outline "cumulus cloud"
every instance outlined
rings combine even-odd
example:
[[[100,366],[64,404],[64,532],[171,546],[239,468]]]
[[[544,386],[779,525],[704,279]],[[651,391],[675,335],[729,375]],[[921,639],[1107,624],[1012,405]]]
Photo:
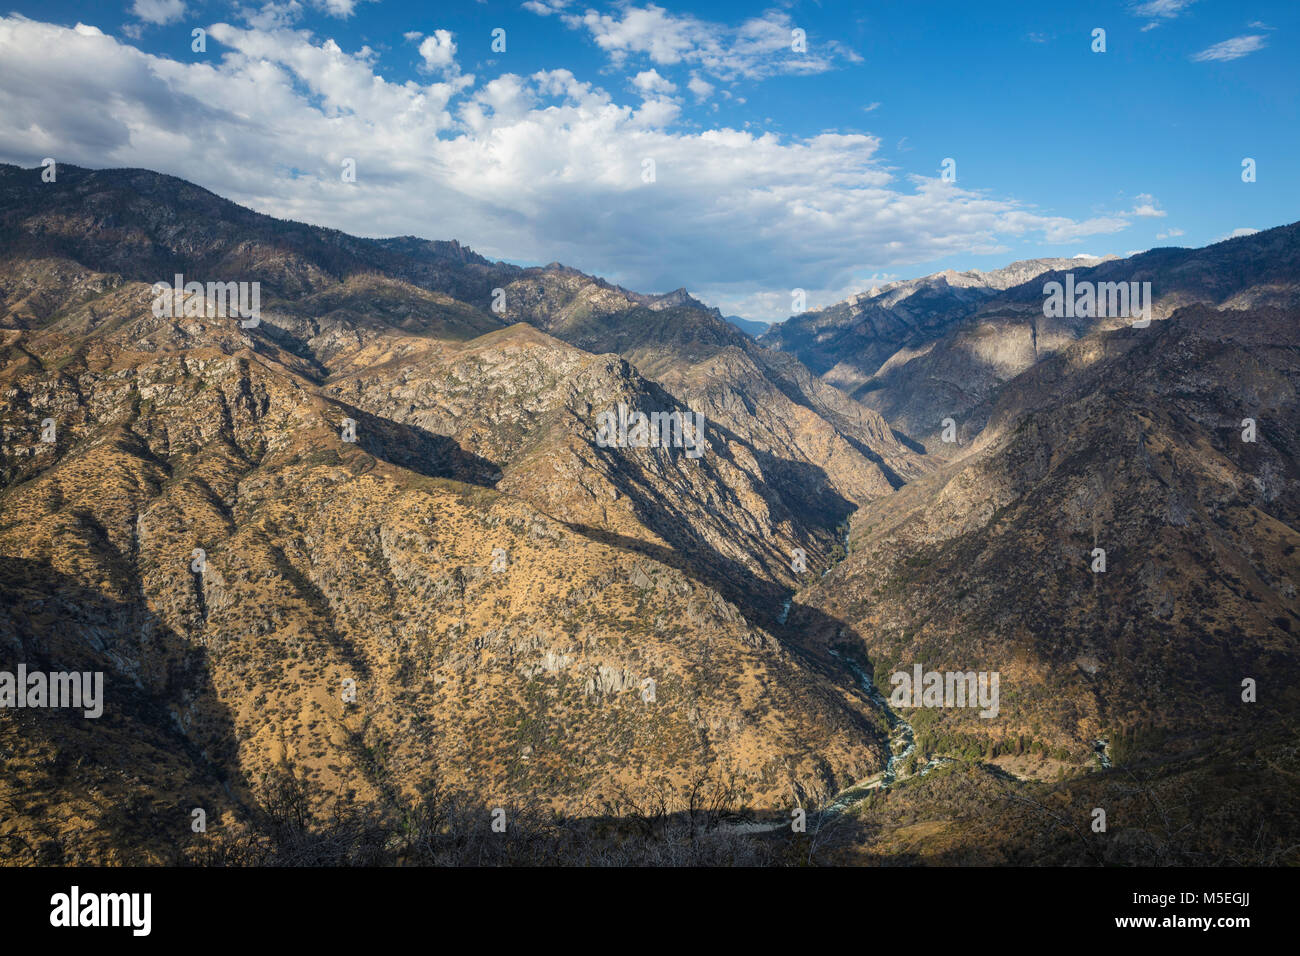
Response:
[[[1262,35],[1255,34],[1235,37],[1213,45],[1192,56],[1192,60],[1197,62],[1216,61],[1228,61],[1243,57],[1264,47],[1266,38]]]
[[[547,16],[561,11],[569,5],[569,0],[528,0],[522,4],[522,8],[542,16]]]
[[[704,80],[695,74],[692,74],[687,84],[688,90],[696,97],[697,101],[703,101],[709,98],[713,93],[715,89],[714,85]]]
[[[185,178],[261,211],[371,236],[408,234],[459,239],[488,257],[535,262],[562,261],[641,291],[665,291],[684,285],[727,312],[769,319],[789,315],[789,289],[805,288],[811,304],[827,304],[860,287],[859,278],[955,255],[1000,253],[1012,239],[1071,244],[1126,228],[1123,215],[1077,221],[926,176],[903,176],[880,156],[881,142],[871,135],[830,133],[800,138],[730,129],[675,126],[677,105],[658,95],[626,103],[565,69],[497,76],[480,84],[469,75],[430,74],[430,82],[390,82],[376,72],[372,50],[349,51],[302,31],[245,29],[220,22],[209,27],[210,58],[192,63],[149,54],[89,26],[66,27],[0,16],[0,157],[32,167],[44,157],[91,167],[147,167]],[[356,161],[356,183],[341,182],[342,160]],[[655,162],[654,182],[641,179],[646,159]]]
[[[235,12],[248,25],[260,30],[275,30],[288,28],[302,16],[303,9],[298,0],[287,0],[281,3],[271,1],[258,8],[247,8],[236,5]]]
[[[638,73],[632,79],[632,85],[643,94],[668,94],[677,90],[675,85],[652,68]]]
[[[366,0],[313,0],[314,5],[329,15],[341,19],[346,19],[352,15],[359,4]]]
[[[422,69],[431,72],[449,72],[455,69],[455,56],[457,48],[451,33],[447,30],[439,29],[420,43],[419,53],[423,60]]]
[[[1157,234],[1156,239],[1161,240],[1178,237],[1184,235],[1184,230],[1171,227],[1166,231]]]

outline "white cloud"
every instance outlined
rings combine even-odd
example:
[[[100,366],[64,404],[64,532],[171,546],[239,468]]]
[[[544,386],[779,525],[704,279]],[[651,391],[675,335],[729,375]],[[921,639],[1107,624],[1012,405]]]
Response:
[[[347,19],[353,14],[357,5],[365,0],[313,0],[315,6],[321,9],[330,16],[341,19]]]
[[[1120,217],[1096,217],[1092,219],[1077,222],[1064,217],[1054,217],[1046,218],[1031,215],[1027,221],[1035,224],[1031,227],[1027,225],[1025,231],[1042,231],[1045,241],[1052,243],[1070,242],[1078,238],[1094,235],[1115,233],[1121,231],[1129,226],[1128,221]]]
[[[1130,11],[1133,16],[1152,19],[1141,28],[1141,32],[1147,32],[1157,28],[1165,22],[1175,19],[1196,0],[1144,0],[1131,6]]]
[[[250,26],[260,30],[276,30],[288,28],[301,17],[303,9],[298,0],[287,0],[281,3],[267,2],[259,9],[236,6],[235,13]]]
[[[1165,231],[1156,235],[1156,240],[1163,240],[1178,237],[1184,235],[1184,230],[1172,227]]]
[[[662,128],[670,126],[678,117],[680,113],[680,107],[673,101],[661,98],[647,99],[639,109],[635,111],[629,119],[629,128]]]
[[[155,25],[164,25],[179,21],[184,15],[186,11],[185,3],[181,0],[135,0],[131,11],[133,15],[143,22]]]
[[[1253,235],[1259,232],[1260,230],[1248,227],[1239,227],[1224,235],[1215,240],[1216,242],[1225,240]]]
[[[1175,19],[1196,0],[1146,0],[1133,6],[1132,11],[1134,16],[1145,18]]]
[[[438,29],[420,43],[419,53],[423,60],[422,69],[431,72],[448,72],[456,69],[455,56],[457,48],[452,35],[448,30]]]
[[[633,86],[644,95],[653,94],[668,94],[676,91],[676,86],[652,68],[648,70],[639,72],[631,80]]]
[[[1151,194],[1138,194],[1135,198],[1135,206],[1127,215],[1143,218],[1161,218],[1167,215],[1166,211],[1158,208],[1158,202]]]
[[[657,95],[631,105],[566,70],[496,76],[486,83],[445,71],[432,82],[389,82],[376,72],[369,49],[351,52],[302,31],[242,29],[222,22],[209,27],[209,58],[193,63],[148,54],[90,27],[67,28],[14,17],[0,19],[0,157],[34,167],[44,156],[91,167],[146,167],[182,177],[263,212],[371,236],[408,234],[459,239],[488,257],[537,262],[562,261],[644,292],[686,287],[730,313],[768,319],[788,316],[790,288],[807,288],[810,302],[829,303],[852,291],[859,277],[950,257],[1003,252],[1010,240],[1072,243],[1126,228],[1122,215],[1078,221],[926,176],[902,176],[880,156],[881,142],[871,135],[830,133],[804,138],[720,128],[676,127],[678,105]],[[342,159],[356,159],[357,183],[340,182]],[[655,159],[656,182],[642,182],[643,159]]]
[[[697,74],[692,74],[686,88],[697,98],[697,102],[701,102],[709,98],[715,90],[715,86],[702,79]]]
[[[690,15],[677,15],[651,3],[644,6],[622,5],[611,15],[588,9],[582,14],[562,14],[563,21],[572,28],[585,30],[616,66],[621,66],[631,57],[643,57],[660,66],[688,64],[723,80],[756,79],[779,74],[813,74],[827,71],[840,61],[861,62],[861,56],[837,41],[808,37],[806,52],[796,53],[792,50],[792,30],[797,26],[786,13],[770,12],[734,26],[702,20]],[[524,7],[538,13],[535,3]]]
[[[1191,57],[1193,61],[1201,62],[1210,61],[1228,61],[1243,57],[1264,47],[1266,38],[1262,35],[1244,35],[1229,39],[1213,45]]]
[[[539,15],[544,16],[548,16],[554,13],[558,13],[564,9],[569,5],[569,0],[528,0],[522,4],[522,8]]]

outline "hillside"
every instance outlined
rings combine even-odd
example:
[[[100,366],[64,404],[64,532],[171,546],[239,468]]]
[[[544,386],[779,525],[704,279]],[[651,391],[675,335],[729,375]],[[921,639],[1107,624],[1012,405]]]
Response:
[[[6,839],[46,860],[158,861],[186,844],[192,802],[200,801],[214,819],[253,826],[278,775],[301,777],[324,801],[369,804],[418,796],[432,780],[497,806],[537,803],[573,814],[677,792],[704,778],[756,809],[821,798],[884,761],[881,722],[868,701],[776,638],[767,626],[793,581],[789,549],[806,545],[813,563],[853,507],[806,459],[782,459],[746,437],[776,426],[738,410],[707,423],[708,454],[693,460],[677,449],[598,448],[590,416],[619,400],[646,408],[681,409],[680,400],[618,355],[587,352],[455,296],[515,274],[448,243],[372,242],[255,216],[186,184],[145,173],[70,171],[51,200],[34,173],[4,171],[0,364],[4,661],[106,673],[107,717],[71,731],[60,711],[4,711]],[[262,323],[248,329],[206,307],[184,317],[154,316],[150,284],[173,271],[218,279],[252,276],[263,282]],[[810,424],[846,457],[857,454],[829,423],[805,408]],[[55,420],[54,442],[40,440],[45,419]],[[854,404],[834,399],[847,428]],[[862,495],[889,486],[862,481]]]

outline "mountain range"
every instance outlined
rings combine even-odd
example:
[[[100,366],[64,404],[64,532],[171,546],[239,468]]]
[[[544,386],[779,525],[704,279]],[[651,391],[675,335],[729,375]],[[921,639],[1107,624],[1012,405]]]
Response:
[[[1297,685],[1298,443],[1300,223],[1194,250],[1160,249],[1124,259],[1046,259],[898,282],[751,336],[685,291],[642,295],[557,263],[530,268],[490,261],[454,241],[363,238],[258,214],[184,181],[144,170],[60,169],[54,184],[35,171],[0,165],[0,666],[104,672],[107,704],[98,721],[60,710],[0,710],[0,857],[9,862],[242,862],[312,846],[312,861],[379,861],[431,794],[452,793],[484,827],[494,807],[534,828],[531,854],[558,819],[584,821],[583,847],[646,841],[635,860],[664,862],[665,820],[690,820],[685,846],[700,847],[696,813],[711,806],[709,853],[671,861],[784,861],[780,833],[755,823],[828,807],[844,821],[822,845],[835,862],[1294,861]],[[941,671],[998,671],[1003,695],[996,720],[969,710],[908,710],[912,749],[904,755],[889,676],[917,665]],[[1154,320],[1044,317],[1044,285],[1070,273],[1076,281],[1152,283]],[[701,455],[673,443],[627,448],[600,440],[599,416],[621,409],[704,420]],[[257,283],[261,310],[252,325],[221,312],[206,289],[160,315],[156,284]],[[1139,805],[1191,789],[1207,802],[1185,824]],[[1101,799],[1117,807],[1111,833],[1087,833],[1087,811]],[[204,808],[210,832],[192,830],[193,809]],[[430,830],[448,855],[450,824]],[[1082,838],[1051,821],[1078,817]]]

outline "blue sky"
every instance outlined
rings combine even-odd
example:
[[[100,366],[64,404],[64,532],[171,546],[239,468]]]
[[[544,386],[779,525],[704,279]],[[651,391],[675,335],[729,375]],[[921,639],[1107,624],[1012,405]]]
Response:
[[[87,166],[142,166],[179,175],[260,210],[366,235],[412,234],[459,239],[491,257],[532,264],[557,260],[647,293],[685,287],[725,312],[772,321],[789,315],[792,289],[803,288],[813,308],[885,281],[952,268],[995,268],[1022,257],[1126,253],[1162,245],[1194,246],[1299,219],[1298,3],[1203,0],[1076,2],[695,4],[542,0],[431,5],[378,0],[291,0],[234,4],[203,0],[121,0],[111,3],[13,2],[0,25],[0,159],[31,166],[46,156]],[[1241,162],[1254,158],[1258,181],[1242,183]],[[943,159],[955,160],[955,183],[940,179]],[[206,30],[206,50],[190,49],[195,27]],[[1105,29],[1106,52],[1093,52],[1095,28]],[[505,30],[505,51],[491,50],[495,29]],[[806,50],[791,49],[795,29],[806,33]],[[354,160],[356,181],[344,182],[340,170]]]

